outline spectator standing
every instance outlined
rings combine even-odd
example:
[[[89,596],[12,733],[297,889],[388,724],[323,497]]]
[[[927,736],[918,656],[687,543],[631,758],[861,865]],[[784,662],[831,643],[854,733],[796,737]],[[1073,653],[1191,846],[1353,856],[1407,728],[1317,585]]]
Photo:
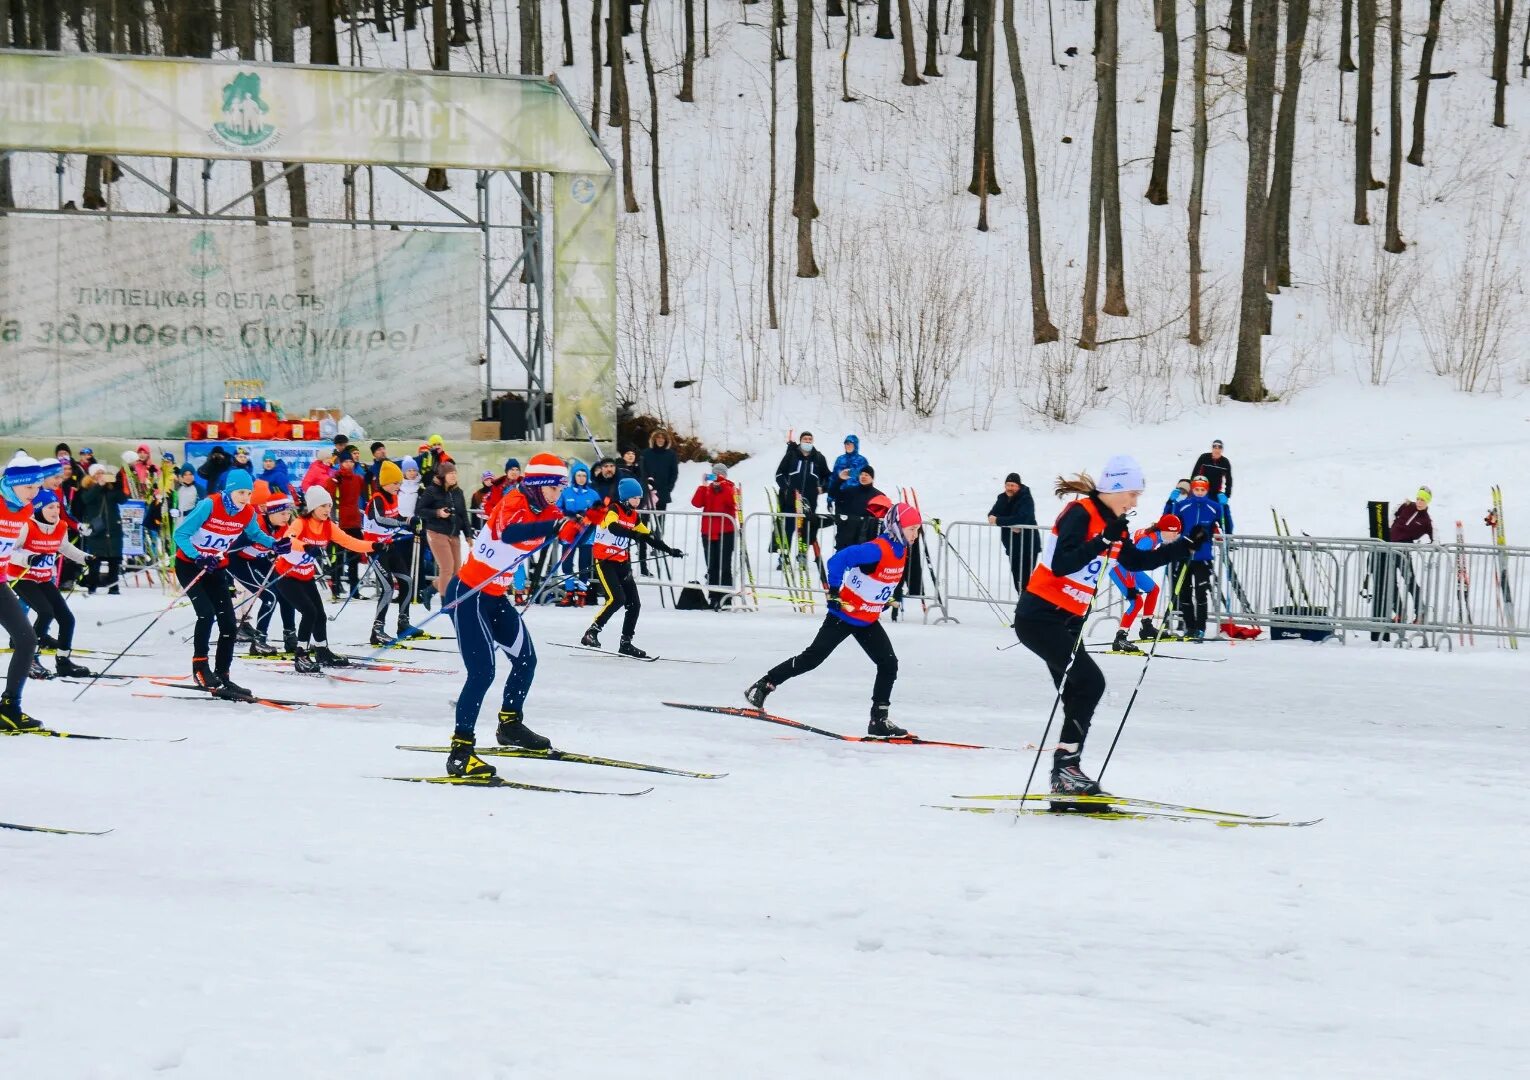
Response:
[[[374,441],[369,448],[371,460],[367,466],[364,473],[368,488],[369,496],[381,490],[379,477],[382,464],[389,460],[387,456],[386,444],[380,441]]]
[[[237,446],[229,468],[245,471],[252,478],[256,471],[251,458],[251,449],[247,446]],[[218,490],[222,490],[220,477],[220,485]]]
[[[856,485],[861,471],[869,462],[859,451],[859,439],[857,435],[847,434],[843,442],[844,452],[836,458],[827,483],[827,501],[830,508],[835,506],[841,487],[850,488]]]
[[[1223,455],[1223,442],[1219,439],[1213,441],[1210,451],[1199,456],[1191,477],[1205,477],[1210,485],[1210,497],[1225,509],[1223,518],[1220,522],[1223,532],[1233,532],[1229,503],[1232,495],[1233,479],[1231,462]]]
[[[341,458],[338,470],[326,486],[333,503],[334,524],[340,531],[358,540],[362,540],[363,508],[368,496],[368,487],[364,472],[359,469],[354,448],[348,448]],[[354,599],[358,596],[359,554],[357,549],[337,543],[338,551],[330,569],[331,598],[339,599],[342,572],[349,584],[349,598]]]
[[[1039,534],[1036,530],[1035,506],[1032,491],[1023,483],[1019,472],[1012,472],[1006,476],[1003,490],[997,497],[987,516],[988,523],[1000,527],[1000,540],[1008,559],[1012,578],[1017,592],[1023,592],[1039,555]]]
[[[570,462],[570,484],[560,494],[555,506],[567,516],[583,519],[600,498],[589,482],[589,470],[579,461]],[[595,530],[591,527],[581,527],[577,542],[563,557],[560,568],[564,574],[574,574],[577,556],[577,577],[584,587],[577,591],[588,593],[593,572],[593,547]]]
[[[837,551],[856,544],[870,542],[880,530],[879,517],[870,507],[871,500],[884,494],[875,487],[875,469],[868,463],[863,463],[857,471],[854,483],[840,483],[839,493],[833,506],[836,525],[835,547]]]
[[[792,538],[796,530],[798,513],[802,518],[802,534],[798,538],[797,560],[800,566],[806,567],[806,550],[816,537],[817,525],[817,499],[824,490],[831,474],[826,459],[815,447],[812,433],[804,431],[796,442],[788,441],[785,453],[775,472],[780,510],[785,516],[779,531],[787,549],[781,552],[781,562],[789,558]]]
[[[119,584],[122,565],[123,535],[119,511],[123,500],[122,489],[113,481],[104,465],[95,462],[87,473],[75,500],[74,516],[79,522],[85,552],[93,558],[86,581],[88,595],[93,595],[97,588],[107,584],[109,595],[119,595]],[[106,580],[102,580],[100,567],[104,563],[107,568]]]
[[[1192,479],[1191,494],[1175,504],[1174,516],[1180,520],[1183,535],[1190,536],[1199,526],[1207,534],[1204,540],[1192,548],[1185,571],[1185,583],[1180,605],[1189,640],[1204,641],[1209,611],[1209,594],[1214,550],[1211,537],[1220,531],[1220,524],[1225,508],[1210,495],[1210,486],[1207,477],[1197,475]]]
[[[590,483],[601,500],[609,499],[615,502],[619,480],[616,459],[609,457],[602,457],[595,462]]]
[[[490,510],[485,509],[486,498],[494,491],[497,485],[502,479],[490,471],[486,471],[481,474],[480,488],[475,490],[469,500],[471,531],[470,535],[476,535],[480,523],[485,520]]]
[[[1431,543],[1435,541],[1434,529],[1428,508],[1432,498],[1432,490],[1426,486],[1421,486],[1412,501],[1402,503],[1394,516],[1389,532],[1391,543],[1415,543],[1426,537]]]
[[[230,455],[222,445],[215,445],[209,452],[208,456],[196,473],[203,482],[202,486],[206,493],[215,494],[221,491],[221,482],[224,475],[231,467]]]
[[[437,594],[444,594],[447,586],[462,566],[462,542],[469,525],[466,501],[457,481],[458,477],[456,464],[448,459],[440,462],[432,473],[430,481],[422,486],[417,505],[417,512],[424,526],[428,543],[435,560],[437,571],[434,587]]]
[[[648,448],[642,453],[641,470],[648,486],[653,492],[656,509],[662,513],[673,502],[673,491],[678,482],[678,458],[669,433],[661,428],[650,435]]]
[[[285,463],[279,460],[271,450],[263,453],[261,470],[255,480],[264,482],[271,493],[278,493],[289,497],[293,496],[291,477]]]
[[[734,587],[733,562],[736,545],[737,488],[729,478],[727,465],[718,462],[712,465],[703,482],[692,495],[692,505],[703,512],[701,528],[707,572],[708,596],[711,608],[719,611]]]

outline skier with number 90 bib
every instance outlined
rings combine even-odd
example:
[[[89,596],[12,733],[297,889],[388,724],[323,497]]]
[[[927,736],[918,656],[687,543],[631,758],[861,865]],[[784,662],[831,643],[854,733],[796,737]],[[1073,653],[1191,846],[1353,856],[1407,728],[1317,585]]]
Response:
[[[1060,794],[1102,794],[1098,783],[1080,769],[1081,752],[1096,707],[1105,690],[1105,678],[1092,657],[1082,649],[1084,624],[1106,567],[1111,546],[1120,544],[1120,566],[1129,572],[1148,571],[1188,557],[1191,550],[1206,538],[1203,525],[1187,536],[1147,551],[1128,542],[1128,518],[1146,485],[1140,465],[1130,456],[1115,456],[1108,461],[1097,485],[1087,474],[1057,479],[1054,492],[1057,497],[1078,496],[1058,515],[1016,610],[1014,629],[1019,642],[1044,661],[1061,698],[1064,720],[1051,771],[1051,791]]]
[[[554,455],[542,453],[530,459],[518,489],[506,491],[477,535],[466,562],[447,587],[445,594],[467,674],[456,707],[456,724],[445,769],[450,776],[482,782],[493,778],[497,772],[474,752],[478,712],[495,675],[495,653],[502,648],[512,664],[504,688],[496,736],[499,744],[534,750],[550,749],[550,740],[526,727],[521,713],[538,664],[535,649],[519,615],[506,592],[512,587],[515,568],[541,548],[549,537],[561,532],[566,542],[577,537],[580,525],[557,508],[558,498],[569,478],[566,464]]]
[[[917,509],[908,503],[897,503],[885,511],[880,535],[871,541],[841,549],[828,561],[828,613],[814,640],[804,652],[777,665],[744,691],[750,706],[763,710],[766,697],[785,681],[819,667],[847,638],[853,638],[877,667],[867,734],[874,737],[905,738],[909,733],[889,720],[890,695],[898,670],[898,660],[879,616],[891,599],[902,576],[909,549],[918,539],[922,519]]]

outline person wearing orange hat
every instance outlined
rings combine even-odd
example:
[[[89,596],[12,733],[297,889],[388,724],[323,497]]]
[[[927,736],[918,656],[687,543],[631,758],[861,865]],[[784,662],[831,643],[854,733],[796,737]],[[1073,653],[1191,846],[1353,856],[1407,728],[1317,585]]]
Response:
[[[370,560],[368,573],[378,582],[379,593],[370,640],[372,645],[385,645],[393,643],[383,629],[389,605],[396,602],[398,608],[395,638],[403,638],[417,633],[409,623],[408,615],[413,593],[414,542],[410,523],[400,510],[399,497],[404,475],[398,464],[384,459],[379,465],[377,473],[378,488],[368,501],[362,527],[364,538],[371,541],[387,538],[385,549]]]
[[[305,491],[303,509],[288,527],[283,537],[290,546],[276,558],[277,588],[298,613],[297,644],[293,657],[295,670],[304,674],[319,674],[323,667],[348,667],[350,661],[329,649],[327,637],[327,616],[317,583],[319,571],[318,561],[332,543],[355,554],[367,554],[388,543],[387,538],[371,541],[354,538],[332,518],[333,498],[325,487],[313,487]]]
[[[276,588],[273,548],[255,539],[241,535],[230,549],[227,569],[230,576],[253,596],[258,597],[259,606],[248,654],[252,658],[276,657],[283,652],[294,653],[296,648],[295,616],[292,604]],[[285,491],[272,490],[264,481],[256,480],[250,502],[256,506],[256,520],[270,536],[280,537],[290,524],[294,507],[293,501]],[[283,627],[284,650],[278,650],[268,642],[268,636],[272,615],[279,608]]]

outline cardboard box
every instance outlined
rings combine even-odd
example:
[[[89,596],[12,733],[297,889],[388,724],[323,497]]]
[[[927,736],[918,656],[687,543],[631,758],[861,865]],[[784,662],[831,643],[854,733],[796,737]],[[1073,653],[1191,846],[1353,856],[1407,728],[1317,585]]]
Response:
[[[470,441],[497,441],[500,437],[500,422],[496,420],[477,420],[470,423]]]

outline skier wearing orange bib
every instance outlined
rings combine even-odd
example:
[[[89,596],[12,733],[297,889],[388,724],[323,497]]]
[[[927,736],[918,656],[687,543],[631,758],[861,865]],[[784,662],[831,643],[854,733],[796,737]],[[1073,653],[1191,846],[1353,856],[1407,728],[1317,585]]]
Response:
[[[43,728],[42,723],[27,715],[21,707],[22,693],[35,656],[37,637],[15,594],[10,588],[0,585],[0,626],[9,636],[12,653],[8,667],[4,693],[0,697],[0,731],[27,731]],[[32,517],[32,502],[40,494],[43,482],[59,472],[62,467],[55,459],[40,463],[18,450],[0,476],[0,567],[8,566],[15,550]]]
[[[757,709],[763,709],[766,697],[784,682],[819,667],[845,639],[853,638],[876,666],[868,734],[875,737],[905,738],[908,732],[889,720],[890,696],[899,666],[891,642],[879,619],[902,578],[909,549],[917,540],[923,519],[916,508],[906,503],[897,503],[885,512],[879,537],[838,551],[828,562],[828,614],[813,641],[804,652],[778,664],[746,690],[745,699]]]
[[[390,542],[386,537],[373,541],[355,539],[332,519],[333,499],[328,490],[320,486],[312,486],[304,491],[304,511],[288,525],[284,539],[289,547],[275,561],[276,585],[279,595],[292,605],[298,616],[297,646],[294,652],[294,670],[306,674],[317,674],[325,667],[350,666],[347,659],[332,652],[327,642],[327,616],[317,582],[319,567],[316,555],[323,555],[331,542],[355,554],[366,554]]]
[[[62,516],[60,502],[52,491],[43,489],[33,501],[33,520],[25,526],[12,555],[9,569],[11,584],[17,594],[37,616],[39,626],[56,621],[58,629],[55,662],[58,675],[68,677],[88,677],[92,672],[73,661],[71,656],[75,619],[59,587],[61,560],[65,558],[83,566],[88,563],[88,556],[67,539],[69,524]]]
[[[1095,661],[1082,649],[1084,624],[1109,559],[1111,546],[1120,544],[1119,565],[1129,572],[1148,571],[1185,558],[1204,537],[1204,529],[1147,551],[1126,541],[1129,535],[1127,516],[1135,507],[1145,485],[1141,467],[1129,456],[1116,456],[1108,461],[1097,485],[1086,473],[1071,479],[1058,478],[1054,492],[1058,497],[1081,496],[1068,504],[1055,521],[1016,610],[1014,629],[1019,642],[1043,660],[1060,695],[1064,716],[1059,745],[1053,756],[1051,792],[1062,794],[1101,794],[1099,784],[1080,769],[1081,752],[1095,709],[1105,690],[1105,679]]]
[[[497,651],[503,650],[511,664],[504,687],[496,734],[498,744],[534,750],[550,749],[550,740],[526,727],[521,713],[536,671],[537,659],[533,643],[506,591],[513,586],[515,569],[558,533],[572,540],[580,526],[556,507],[557,499],[569,479],[566,464],[554,455],[542,453],[530,459],[519,488],[505,492],[476,536],[466,562],[449,583],[443,598],[457,632],[457,640],[467,674],[456,704],[455,728],[446,765],[447,775],[472,780],[489,780],[496,771],[474,752],[479,709],[495,675]]]

